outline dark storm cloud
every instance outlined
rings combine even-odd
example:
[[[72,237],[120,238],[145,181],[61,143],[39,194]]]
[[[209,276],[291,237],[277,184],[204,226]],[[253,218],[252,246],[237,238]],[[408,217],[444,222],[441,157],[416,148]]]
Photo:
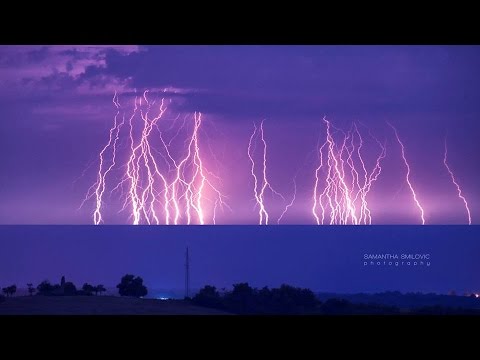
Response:
[[[107,53],[128,54],[139,50],[137,46],[69,46],[59,45],[57,46],[0,46],[0,91],[4,97],[33,97],[40,91],[44,91],[65,93],[65,91],[76,91],[82,88],[95,87],[105,87],[105,83],[120,85],[114,78],[107,76],[105,70]]]
[[[204,90],[203,94],[191,96],[186,105],[187,110],[200,109],[204,111],[236,116],[246,114],[250,115],[283,117],[298,114],[313,116],[321,116],[323,112],[342,112],[349,116],[372,115],[372,109],[380,114],[435,112],[455,112],[457,108],[478,110],[479,96],[473,89],[480,74],[477,66],[472,66],[480,60],[480,52],[478,48],[404,46],[342,46],[194,46],[190,47],[156,46],[143,51],[125,55],[111,50],[106,57],[106,69],[94,68],[86,70],[85,76],[92,76],[103,72],[121,78],[133,77],[130,86],[140,88],[171,86]]]
[[[350,117],[378,116],[382,118],[400,114],[445,113],[454,114],[460,109],[471,112],[478,111],[480,100],[476,87],[480,76],[479,66],[480,52],[477,47],[433,46],[178,46],[149,46],[140,51],[130,51],[117,47],[57,47],[17,48],[13,57],[3,50],[2,67],[13,66],[12,60],[24,66],[23,83],[55,91],[74,91],[78,88],[111,91],[169,87],[181,88],[194,93],[184,94],[183,110],[213,113],[236,118],[245,116],[287,118],[298,116],[317,118],[326,114]]]
[[[27,52],[27,57],[28,61],[33,63],[38,62],[45,61],[43,60],[47,59],[50,54],[49,48],[46,46],[44,46],[39,49],[36,49],[29,52]]]

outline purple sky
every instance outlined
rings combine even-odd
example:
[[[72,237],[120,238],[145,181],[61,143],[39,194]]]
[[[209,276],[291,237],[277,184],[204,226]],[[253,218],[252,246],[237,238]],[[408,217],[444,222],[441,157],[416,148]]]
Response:
[[[362,121],[378,138],[387,141],[387,155],[381,176],[372,188],[368,199],[374,223],[419,223],[418,213],[405,182],[405,167],[401,161],[399,148],[386,121],[395,125],[405,145],[413,184],[424,209],[427,224],[467,223],[465,209],[442,162],[445,133],[449,144],[449,163],[468,201],[473,223],[480,224],[480,145],[477,139],[480,128],[480,47],[476,46],[43,46],[0,46],[0,149],[3,155],[0,176],[0,224],[92,224],[93,200],[77,211],[90,185],[95,182],[99,152],[106,143],[115,112],[112,97],[117,90],[121,104],[132,107],[134,90],[162,93],[170,100],[166,120],[201,110],[205,119],[200,141],[208,167],[223,179],[221,188],[233,210],[218,214],[217,223],[258,224],[246,148],[255,123],[264,119],[265,135],[268,145],[268,176],[272,185],[290,201],[292,195],[293,177],[297,174],[297,199],[283,219],[285,224],[314,224],[311,211],[314,170],[318,162],[315,150],[324,130],[322,119],[325,115],[336,126],[346,130],[353,121]],[[117,214],[117,200],[107,198],[104,210],[105,223],[126,223],[126,213]],[[285,204],[266,196],[274,224]],[[379,150],[372,145],[364,154],[371,161]]]

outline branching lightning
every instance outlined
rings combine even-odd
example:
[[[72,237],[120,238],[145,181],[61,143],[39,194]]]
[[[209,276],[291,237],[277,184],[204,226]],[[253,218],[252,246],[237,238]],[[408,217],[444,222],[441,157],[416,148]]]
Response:
[[[265,192],[267,189],[285,201],[284,196],[274,189],[269,182],[267,175],[267,143],[265,139],[263,126],[264,122],[263,120],[258,128],[254,123],[254,131],[250,137],[247,150],[247,154],[251,164],[251,174],[254,180],[254,193],[256,204],[259,208],[259,225],[268,225],[269,221],[269,214],[266,209],[265,200]],[[260,137],[262,144],[261,180],[260,181],[255,173],[255,170],[257,166],[254,157],[254,149],[252,148],[258,137]]]
[[[422,225],[426,225],[425,224],[424,210],[417,198],[416,192],[415,191],[410,180],[410,167],[408,162],[406,158],[404,145],[399,136],[397,130],[392,124],[388,123],[388,124],[394,131],[397,140],[401,148],[402,159],[403,159],[405,165],[407,170],[406,177],[406,181],[411,191],[413,198],[414,201],[416,205],[420,211],[421,217],[421,221]]]
[[[283,211],[277,221],[277,224],[280,224],[280,222],[283,217],[287,212],[290,207],[292,206],[296,199],[297,188],[296,183],[296,179],[294,179],[293,182],[294,187],[294,191],[293,196],[291,202],[286,205]]]
[[[364,141],[355,122],[347,133],[334,127],[324,116],[323,121],[326,128],[326,140],[318,149],[319,163],[315,170],[314,178],[312,214],[317,224],[371,224],[371,212],[368,206],[367,196],[371,189],[372,185],[378,178],[382,170],[381,163],[386,155],[386,146],[381,143],[369,132],[370,136],[375,139],[381,150],[377,158],[376,163],[372,170],[368,172],[362,153]],[[342,137],[340,142],[335,141],[334,132],[341,133]]]
[[[111,221],[110,215],[113,210],[126,215],[129,222],[135,225],[145,224],[149,225],[216,224],[219,210],[233,211],[227,203],[227,198],[222,192],[223,180],[211,171],[212,162],[218,166],[219,162],[212,150],[210,139],[202,124],[206,121],[200,112],[184,116],[169,117],[167,110],[168,101],[147,91],[133,95],[131,100],[120,103],[119,96],[115,91],[112,101],[115,111],[106,142],[100,149],[97,158],[95,178],[80,206],[91,200],[93,224],[98,225]],[[364,124],[354,121],[348,129],[339,129],[325,117],[321,121],[322,128],[321,137],[315,149],[317,157],[314,167],[307,169],[312,175],[304,177],[308,183],[297,182],[297,174],[293,180],[293,192],[287,198],[273,187],[271,177],[270,151],[265,134],[265,120],[253,124],[253,131],[249,137],[247,151],[249,171],[243,174],[252,178],[255,207],[255,216],[259,225],[285,222],[286,213],[307,194],[306,215],[318,225],[372,225],[371,192],[383,171],[382,167],[387,154],[386,140],[379,141]],[[399,169],[406,169],[404,185],[408,185],[413,201],[408,205],[418,212],[420,224],[425,225],[425,212],[412,180],[412,169],[406,155],[406,149],[395,126],[387,122],[393,130],[401,155]],[[472,224],[471,212],[466,198],[447,160],[448,152],[446,138],[443,162],[447,170],[467,213],[468,224]],[[113,196],[118,194],[115,202],[110,202]]]
[[[463,202],[464,203],[468,218],[468,223],[470,226],[472,222],[471,218],[471,215],[466,198],[462,195],[462,192],[460,186],[456,180],[454,176],[453,172],[450,168],[447,162],[447,151],[448,153],[446,138],[445,140],[444,165],[449,173],[453,184],[455,185],[458,193],[458,196]]]
[[[93,219],[95,225],[103,223],[104,196],[109,178],[114,181],[114,176],[109,176],[115,169],[124,173],[112,188],[110,193],[120,190],[124,200],[120,212],[130,208],[129,216],[133,224],[195,224],[215,223],[217,208],[230,208],[226,202],[226,198],[215,185],[213,179],[220,179],[206,168],[204,154],[202,154],[199,133],[202,123],[202,113],[195,113],[193,117],[193,129],[189,130],[186,118],[169,141],[164,141],[165,134],[161,129],[166,109],[164,98],[157,103],[149,98],[147,89],[142,96],[135,96],[133,110],[127,122],[129,146],[121,152],[117,144],[122,134],[122,128],[126,122],[125,111],[120,122],[119,119],[122,108],[116,92],[113,98],[113,102],[117,110],[107,143],[99,153],[99,164],[96,182],[89,189],[82,204],[93,196],[95,200]],[[176,138],[186,133],[186,137],[180,149],[173,145]],[[172,130],[178,118],[174,122],[165,132]],[[120,166],[119,161],[125,161]]]

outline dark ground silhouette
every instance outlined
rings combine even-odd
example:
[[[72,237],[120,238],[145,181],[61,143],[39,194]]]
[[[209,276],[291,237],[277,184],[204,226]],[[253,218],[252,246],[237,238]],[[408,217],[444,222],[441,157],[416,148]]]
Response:
[[[226,312],[219,310],[197,306],[188,302],[181,300],[169,300],[165,301],[153,299],[140,299],[131,297],[109,296],[30,296],[26,295],[6,299],[6,301],[0,304],[0,315],[229,315]]]
[[[412,293],[402,294],[398,292],[390,292],[375,294],[340,295],[336,294],[321,294],[317,297],[311,290],[293,287],[289,285],[283,285],[279,288],[266,288],[258,289],[250,287],[247,283],[234,284],[232,290],[221,293],[213,286],[207,285],[198,292],[193,299],[194,304],[223,310],[238,314],[249,314],[270,315],[274,314],[293,315],[397,315],[408,314],[412,315],[459,314],[480,315],[480,299],[475,297]]]
[[[229,314],[252,315],[433,315],[446,315],[457,314],[480,315],[480,299],[474,294],[466,296],[413,293],[387,292],[372,294],[353,294],[315,293],[309,289],[284,284],[277,288],[264,287],[260,289],[251,287],[248,283],[238,283],[233,285],[232,289],[219,291],[215,286],[207,285],[200,289],[192,299],[174,300],[144,299],[148,291],[141,277],[126,274],[117,286],[119,296],[92,296],[105,293],[105,286],[86,283],[78,290],[76,285],[62,277],[59,284],[52,284],[47,280],[43,281],[35,288],[31,283],[27,284],[29,295],[15,296],[17,288],[15,284],[2,288],[6,296],[0,295],[0,314]]]
[[[354,294],[318,293],[317,297],[322,301],[333,298],[343,299],[353,303],[361,303],[366,304],[373,303],[396,307],[407,310],[410,309],[414,310],[416,309],[436,307],[474,309],[480,310],[480,299],[474,296],[463,296],[449,295],[430,293],[401,293],[397,291],[390,291],[386,292],[371,294],[362,293]]]

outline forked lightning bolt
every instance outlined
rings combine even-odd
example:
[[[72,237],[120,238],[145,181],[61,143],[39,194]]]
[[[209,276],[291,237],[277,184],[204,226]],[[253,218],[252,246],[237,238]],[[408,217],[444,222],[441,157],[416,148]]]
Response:
[[[254,180],[254,195],[259,211],[259,225],[268,225],[269,221],[269,214],[266,208],[265,199],[265,191],[268,189],[274,194],[285,200],[284,196],[275,190],[271,185],[267,177],[267,145],[264,134],[264,130],[263,126],[264,122],[263,120],[258,128],[254,123],[254,131],[250,137],[247,150],[247,154],[251,164],[251,174]],[[262,157],[261,176],[261,180],[259,180],[255,172],[256,167],[256,163],[254,159],[254,149],[252,148],[256,143],[257,137],[260,137],[262,144]]]
[[[293,204],[295,202],[297,190],[296,182],[295,178],[293,182],[294,187],[294,191],[293,196],[291,202],[286,205],[283,211],[277,221],[277,224],[280,224],[280,222],[283,217],[287,212],[288,210]]]
[[[462,192],[460,186],[456,180],[454,176],[453,172],[450,168],[447,162],[447,151],[448,153],[446,138],[445,140],[445,145],[444,160],[444,164],[446,168],[450,175],[452,182],[456,187],[458,193],[458,197],[463,201],[467,214],[468,218],[468,223],[470,226],[472,222],[471,217],[470,210],[466,199],[462,194]]]
[[[219,179],[206,168],[204,155],[201,149],[199,134],[203,119],[201,113],[194,113],[191,132],[177,148],[173,143],[182,130],[186,130],[188,124],[185,117],[183,124],[168,141],[164,140],[165,135],[161,129],[166,110],[164,98],[159,101],[149,99],[148,90],[141,96],[135,96],[133,103],[133,110],[128,118],[128,129],[125,135],[129,143],[124,151],[120,151],[117,142],[123,136],[122,129],[126,122],[125,111],[120,122],[119,119],[121,108],[116,92],[113,98],[113,102],[117,110],[112,127],[109,132],[109,140],[99,153],[99,167],[96,181],[88,191],[83,203],[91,197],[95,197],[95,207],[93,215],[94,224],[104,223],[102,211],[104,207],[104,196],[109,178],[113,182],[110,194],[120,190],[124,197],[123,206],[120,211],[130,208],[130,218],[133,224],[184,224],[216,222],[217,207],[231,209],[225,201],[226,198],[215,185],[212,178]],[[115,169],[124,172],[118,182],[110,175]],[[168,133],[176,123],[177,117],[172,125],[164,131]]]
[[[393,129],[398,143],[399,143],[401,150],[401,155],[407,170],[406,177],[406,181],[409,187],[413,197],[413,199],[420,212],[422,225],[426,225],[425,224],[424,210],[417,198],[416,192],[415,191],[410,180],[410,167],[408,162],[406,158],[404,145],[402,141],[401,141],[396,128],[391,124],[387,122],[389,126]]]
[[[332,224],[372,224],[371,212],[368,206],[367,196],[371,189],[372,185],[378,178],[382,170],[381,163],[386,155],[386,147],[381,143],[369,132],[370,136],[377,142],[381,149],[380,153],[372,170],[368,172],[362,153],[364,142],[357,125],[354,123],[348,132],[335,128],[324,116],[323,121],[326,131],[326,140],[318,149],[319,163],[314,172],[313,202],[312,213],[315,220],[318,225],[327,223]],[[335,133],[340,133],[341,137],[339,143],[335,139]]]

